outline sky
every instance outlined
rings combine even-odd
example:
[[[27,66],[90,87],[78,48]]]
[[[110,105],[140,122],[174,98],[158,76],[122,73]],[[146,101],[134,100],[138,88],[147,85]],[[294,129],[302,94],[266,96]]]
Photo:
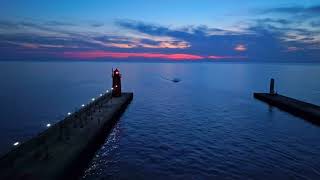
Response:
[[[153,61],[222,61],[267,62],[320,62],[320,0],[223,0],[93,0],[79,0],[75,1],[55,0],[1,0],[0,13],[0,60],[8,61],[19,60],[26,61],[35,60],[52,61],[63,60],[72,61],[76,60]]]

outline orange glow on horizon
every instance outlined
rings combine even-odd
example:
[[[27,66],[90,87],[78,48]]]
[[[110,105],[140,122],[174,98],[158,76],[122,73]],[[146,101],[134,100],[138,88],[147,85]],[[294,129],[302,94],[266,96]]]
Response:
[[[130,58],[134,57],[147,58],[158,58],[162,59],[181,60],[197,60],[204,59],[204,57],[203,56],[188,54],[171,54],[151,53],[131,53],[119,52],[99,51],[89,51],[85,52],[64,52],[64,57],[71,58],[87,59],[106,58]]]
[[[69,51],[71,52],[64,52],[63,55],[64,58],[86,59],[110,58],[118,58],[116,59],[123,58],[148,58],[152,59],[153,58],[173,60],[195,60],[212,59],[216,60],[221,59],[243,59],[248,57],[242,56],[216,56],[214,55],[210,56],[206,56],[191,54],[177,53],[173,54],[153,53],[141,53],[121,52],[100,51],[79,51],[75,52]]]

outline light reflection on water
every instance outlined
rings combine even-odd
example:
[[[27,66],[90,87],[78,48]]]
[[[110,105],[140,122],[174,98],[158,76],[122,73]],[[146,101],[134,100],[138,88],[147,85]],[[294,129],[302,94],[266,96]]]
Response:
[[[110,166],[115,163],[114,159],[110,158],[111,157],[117,152],[117,148],[119,148],[119,143],[121,135],[119,124],[117,124],[107,138],[105,143],[101,148],[101,149],[95,156],[87,170],[84,173],[83,179],[92,176],[98,177],[102,175],[103,174],[105,170],[102,168],[108,168],[106,167]],[[108,172],[109,174],[115,172]]]

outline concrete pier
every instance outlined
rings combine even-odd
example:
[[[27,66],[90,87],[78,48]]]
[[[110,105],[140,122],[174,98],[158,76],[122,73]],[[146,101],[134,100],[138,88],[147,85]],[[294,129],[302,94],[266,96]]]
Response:
[[[133,98],[133,93],[124,93],[119,97],[111,97],[110,93],[103,95],[78,111],[70,115],[63,120],[49,128],[37,136],[26,142],[19,145],[7,154],[0,158],[0,179],[7,179],[40,180],[73,179],[78,177],[91,159],[95,152],[104,141],[108,131],[112,129],[117,120]]]
[[[264,93],[254,93],[254,97],[269,104],[277,107],[292,114],[303,118],[310,121],[315,124],[320,125],[320,106],[308,103],[278,94]]]

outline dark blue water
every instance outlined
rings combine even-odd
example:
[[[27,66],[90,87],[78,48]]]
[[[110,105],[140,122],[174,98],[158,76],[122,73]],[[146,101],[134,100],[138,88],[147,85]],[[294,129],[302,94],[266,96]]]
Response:
[[[276,78],[277,92],[320,105],[320,64],[260,64],[214,63],[105,63],[91,62],[75,63],[1,62],[0,67],[1,86],[0,91],[1,123],[0,130],[1,142],[0,147],[2,153],[11,148],[13,142],[26,140],[44,129],[47,123],[54,123],[71,111],[103,92],[111,86],[111,67],[119,67],[123,74],[123,90],[134,92],[134,100],[122,117],[84,174],[83,179],[246,179],[320,179],[320,128],[303,120],[253,99],[252,91],[267,91],[270,77]],[[182,82],[174,83],[165,79],[179,78]]]

